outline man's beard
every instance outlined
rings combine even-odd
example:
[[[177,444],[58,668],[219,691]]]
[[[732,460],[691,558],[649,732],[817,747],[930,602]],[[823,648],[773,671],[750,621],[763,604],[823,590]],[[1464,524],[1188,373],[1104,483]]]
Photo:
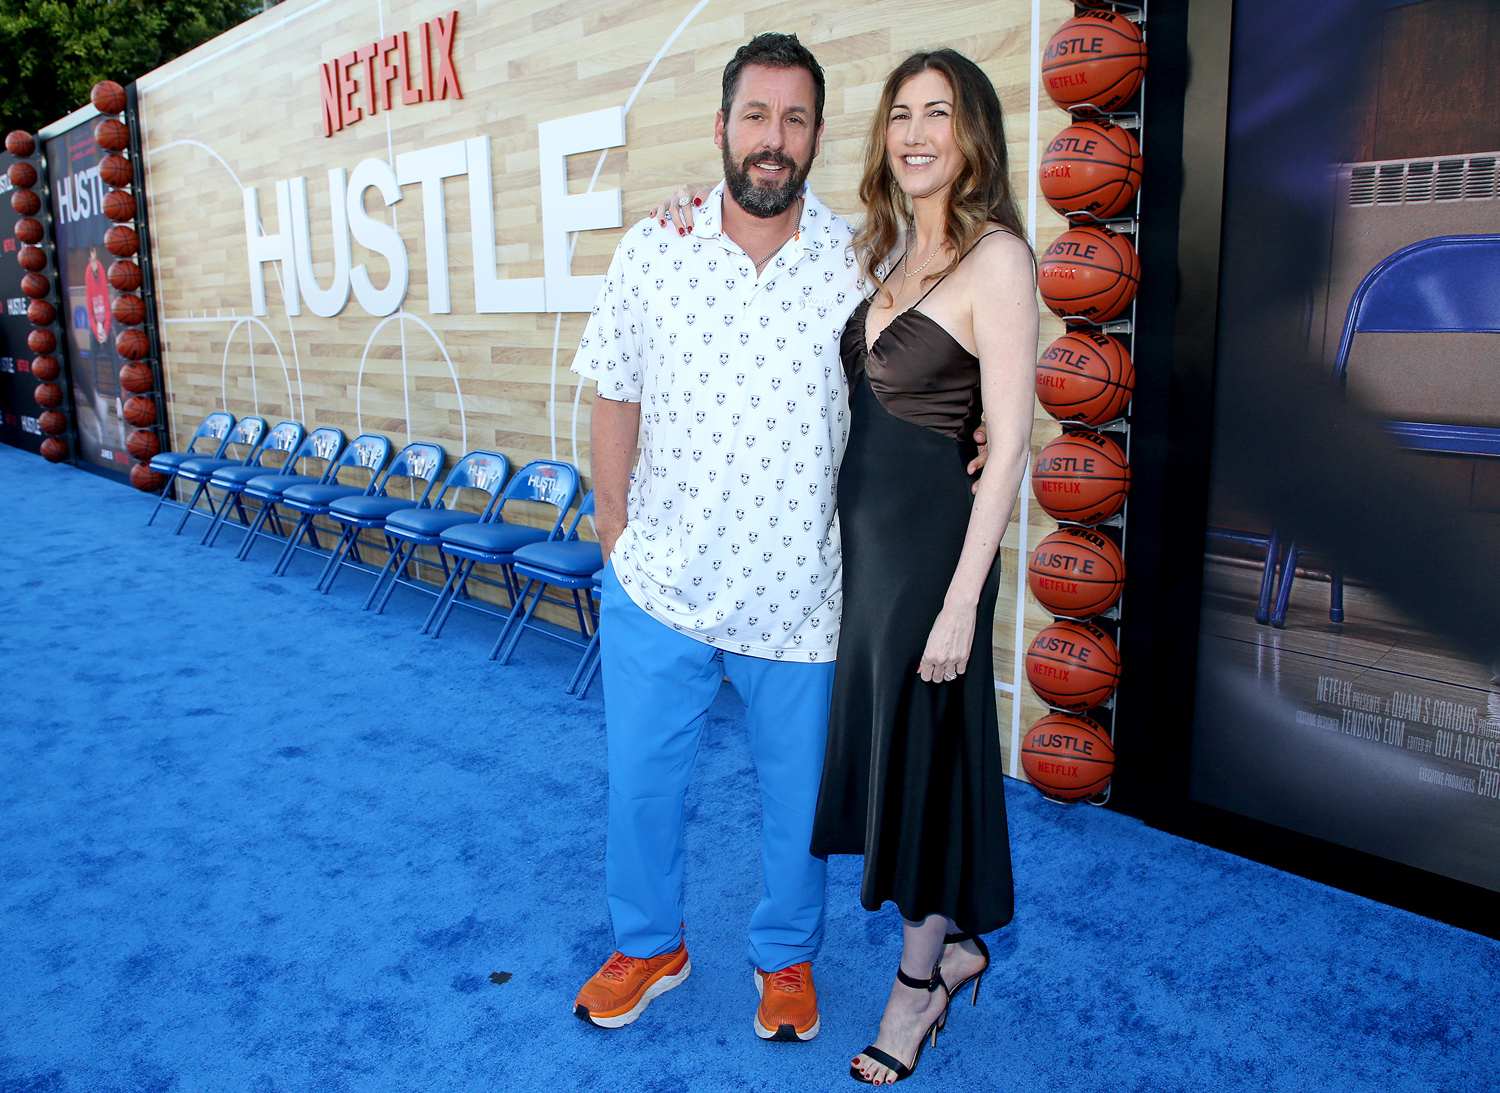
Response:
[[[726,143],[723,153],[723,163],[727,188],[734,199],[747,213],[762,218],[771,218],[784,213],[798,197],[811,167],[811,159],[805,166],[797,164],[795,160],[783,153],[760,151],[748,156],[739,164],[734,163]],[[787,179],[778,185],[762,185],[752,180],[749,171],[752,163],[771,161],[789,170]]]

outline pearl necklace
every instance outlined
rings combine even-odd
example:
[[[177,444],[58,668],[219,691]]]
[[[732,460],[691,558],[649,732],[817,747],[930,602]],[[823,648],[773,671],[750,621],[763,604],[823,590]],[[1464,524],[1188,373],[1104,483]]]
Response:
[[[904,278],[908,278],[914,275],[920,274],[931,262],[942,248],[942,241],[940,240],[928,258],[916,271],[912,271],[908,268],[907,259],[907,255],[903,255],[902,262]]]

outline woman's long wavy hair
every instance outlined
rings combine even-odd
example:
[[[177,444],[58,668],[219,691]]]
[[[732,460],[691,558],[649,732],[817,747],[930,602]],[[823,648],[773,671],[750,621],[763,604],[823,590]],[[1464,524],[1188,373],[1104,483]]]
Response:
[[[891,107],[903,82],[926,70],[938,71],[948,80],[953,92],[952,130],[965,163],[949,189],[945,231],[956,250],[946,266],[923,279],[933,279],[951,271],[992,222],[1000,224],[1025,242],[1026,232],[1009,183],[1007,151],[1002,109],[991,81],[975,63],[950,48],[912,54],[890,74],[871,122],[859,195],[865,210],[865,222],[855,235],[854,246],[864,277],[887,299],[894,295],[876,270],[913,226],[913,205],[896,180],[887,159],[886,136]]]

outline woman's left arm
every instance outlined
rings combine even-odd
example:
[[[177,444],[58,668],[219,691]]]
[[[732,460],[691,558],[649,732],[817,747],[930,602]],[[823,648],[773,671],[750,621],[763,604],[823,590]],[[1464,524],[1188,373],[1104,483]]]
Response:
[[[981,473],[961,555],[938,616],[933,624],[919,669],[922,679],[933,682],[956,677],[967,669],[975,631],[978,602],[1014,507],[1030,450],[1039,321],[1033,262],[1026,244],[1012,235],[995,235],[981,243],[967,261],[966,292],[980,364],[982,398],[989,443],[989,459]]]

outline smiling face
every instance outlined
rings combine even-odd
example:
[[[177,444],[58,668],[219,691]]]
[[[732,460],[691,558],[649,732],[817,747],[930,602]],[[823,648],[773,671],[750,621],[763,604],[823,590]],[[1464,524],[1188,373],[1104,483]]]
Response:
[[[772,68],[751,64],[743,69],[730,111],[719,111],[715,132],[715,144],[722,149],[727,190],[735,201],[750,214],[765,218],[781,215],[793,204],[802,188],[818,150],[821,127],[815,124],[816,90],[812,76],[805,68]]]
[[[964,168],[965,162],[953,132],[953,90],[946,77],[938,71],[926,69],[904,81],[897,90],[887,117],[885,144],[888,164],[895,179],[905,193],[913,198],[926,198],[943,193]]]

